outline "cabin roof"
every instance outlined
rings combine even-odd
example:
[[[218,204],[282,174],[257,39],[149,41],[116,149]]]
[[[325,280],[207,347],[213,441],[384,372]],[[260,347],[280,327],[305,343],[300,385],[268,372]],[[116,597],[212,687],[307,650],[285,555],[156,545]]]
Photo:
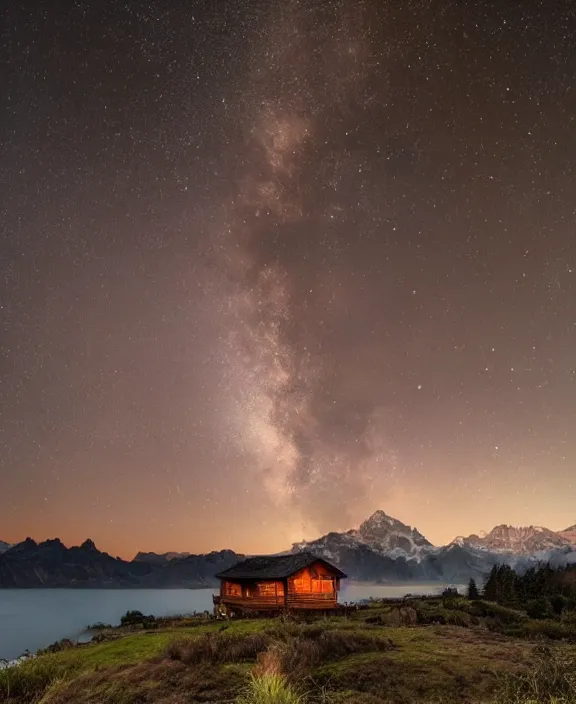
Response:
[[[323,559],[309,552],[299,552],[299,553],[277,556],[260,556],[249,558],[219,573],[215,577],[222,578],[255,579],[280,579],[288,577],[315,562],[321,562],[325,565],[338,577],[347,577],[343,572]]]

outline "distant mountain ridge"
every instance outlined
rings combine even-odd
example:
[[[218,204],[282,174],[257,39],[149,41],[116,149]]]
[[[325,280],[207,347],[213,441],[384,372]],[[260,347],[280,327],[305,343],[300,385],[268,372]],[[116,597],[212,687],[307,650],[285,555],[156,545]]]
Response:
[[[311,551],[338,566],[353,580],[385,583],[389,582],[421,580],[464,584],[471,577],[481,580],[487,575],[494,564],[506,563],[521,571],[546,560],[554,566],[576,562],[576,526],[557,533],[538,526],[520,527],[498,525],[487,534],[458,537],[447,546],[436,547],[414,527],[409,526],[379,510],[374,513],[357,528],[342,532],[331,532],[314,540],[295,543],[288,552]],[[28,537],[24,542],[0,550],[0,588],[61,587],[156,588],[217,587],[218,581],[214,575],[246,557],[228,549],[199,555],[177,552],[162,553],[139,552],[132,561],[126,561],[98,550],[93,541],[87,540],[79,546],[67,547],[57,538],[38,543]]]
[[[576,542],[571,540],[562,532],[555,532],[540,526],[515,527],[503,524],[492,529],[488,534],[481,536],[473,534],[467,537],[460,537],[456,539],[459,544],[465,546],[485,549],[497,552],[508,552],[518,555],[528,555],[546,551],[559,549],[570,546]]]
[[[163,564],[173,560],[189,557],[192,554],[188,552],[168,552],[159,554],[152,552],[138,552],[133,559],[133,561],[140,562],[146,562],[156,564]]]
[[[572,545],[576,545],[576,524],[564,530],[559,533],[562,537],[568,540]]]
[[[0,541],[0,554],[4,553],[5,552],[12,547],[12,545],[8,543],[1,540]]]
[[[38,543],[28,537],[26,540],[12,547],[0,555],[0,588],[78,587],[99,588],[146,588],[207,587],[218,586],[214,575],[219,571],[227,568],[243,557],[231,551],[212,552],[206,555],[191,555],[178,560],[172,560],[159,565],[151,562],[125,561],[98,550],[93,541],[87,540],[79,546],[67,547],[57,538]]]
[[[471,577],[482,579],[496,563],[505,562],[519,569],[525,569],[546,559],[557,565],[576,560],[576,541],[572,543],[561,535],[543,528],[516,528],[499,525],[483,538],[477,536],[459,537],[446,546],[436,547],[417,530],[389,516],[383,511],[377,511],[359,527],[361,528],[340,533],[332,532],[312,541],[303,541],[292,546],[292,551],[311,551],[336,564],[352,578],[359,580],[440,580],[448,582],[465,582]]]

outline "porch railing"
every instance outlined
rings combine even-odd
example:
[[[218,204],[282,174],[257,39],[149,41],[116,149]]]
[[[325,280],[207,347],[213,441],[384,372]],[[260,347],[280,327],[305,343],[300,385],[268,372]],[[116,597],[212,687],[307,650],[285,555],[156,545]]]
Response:
[[[337,600],[337,592],[293,592],[289,591],[286,596],[282,594],[276,595],[265,595],[256,593],[249,596],[243,595],[219,595],[214,597],[215,603],[226,602],[230,604],[246,605],[256,607],[267,607],[282,606],[286,605],[291,606],[335,603]]]

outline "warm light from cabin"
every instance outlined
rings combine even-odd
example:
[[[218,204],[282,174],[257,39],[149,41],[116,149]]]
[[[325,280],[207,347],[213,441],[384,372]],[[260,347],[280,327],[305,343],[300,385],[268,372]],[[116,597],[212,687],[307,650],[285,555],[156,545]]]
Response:
[[[223,578],[221,584],[220,597],[223,603],[234,609],[252,611],[274,609],[330,609],[338,607],[337,599],[340,583],[340,579],[333,572],[330,565],[325,564],[321,561],[317,561],[282,578],[266,575],[263,569],[256,579],[242,574],[233,581]]]
[[[242,596],[242,589],[240,584],[235,583],[226,581],[225,584],[225,591],[226,595],[231,596],[238,596],[238,597]]]
[[[292,590],[297,593],[333,593],[335,590],[335,584],[334,580],[330,575],[321,573],[313,568],[305,568],[291,580]]]
[[[284,584],[280,581],[276,581],[274,582],[264,582],[258,583],[258,589],[259,595],[266,596],[284,596]]]

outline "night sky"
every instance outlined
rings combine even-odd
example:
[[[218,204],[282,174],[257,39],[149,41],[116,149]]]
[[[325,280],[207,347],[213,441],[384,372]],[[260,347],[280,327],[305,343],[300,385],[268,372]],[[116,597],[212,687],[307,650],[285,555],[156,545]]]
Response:
[[[2,3],[0,322],[0,540],[59,537],[69,545],[91,537],[101,549],[130,558],[137,550],[282,551],[293,541],[355,526],[378,507],[419,529],[436,544],[501,523],[540,524],[559,531],[576,521],[576,13],[569,1],[233,0],[121,2]]]

